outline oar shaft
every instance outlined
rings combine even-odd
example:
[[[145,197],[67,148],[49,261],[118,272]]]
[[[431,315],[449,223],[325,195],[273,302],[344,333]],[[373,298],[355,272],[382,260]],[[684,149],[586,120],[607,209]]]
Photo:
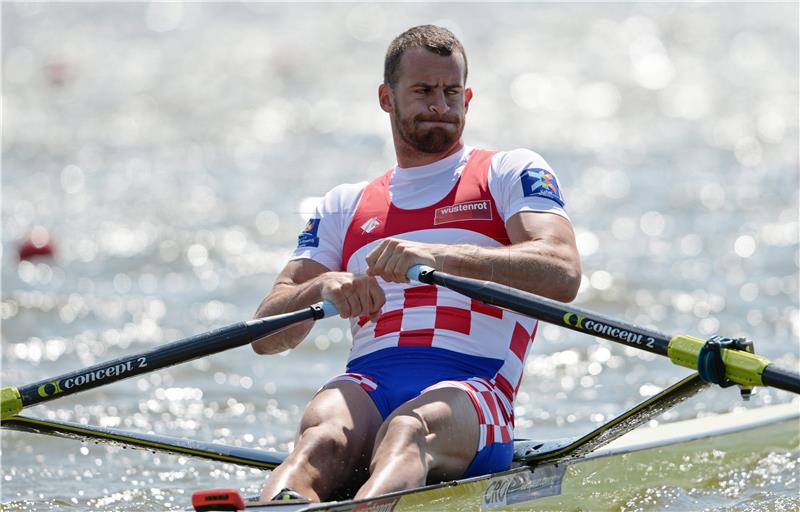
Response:
[[[800,375],[799,373],[780,368],[773,365],[769,365],[764,370],[761,376],[762,382],[766,385],[798,394],[800,394]]]
[[[260,338],[302,321],[319,319],[329,316],[335,312],[330,303],[319,303],[298,311],[237,323],[208,332],[188,337],[135,355],[123,357],[20,387],[3,389],[3,419],[26,407],[90,389],[233,348],[245,345]],[[17,401],[9,398],[14,390],[19,394]]]
[[[4,429],[48,435],[98,443],[102,442],[114,445],[160,451],[264,469],[274,469],[286,458],[287,454],[244,447],[239,447],[161,435],[127,431],[115,428],[85,425],[57,420],[50,420],[19,415],[3,419],[0,425]]]
[[[670,337],[662,333],[610,318],[599,314],[542,297],[510,287],[491,282],[451,275],[438,271],[423,272],[419,273],[419,281],[428,284],[437,284],[483,302],[505,308],[553,324],[661,355],[667,355]]]
[[[417,264],[407,274],[410,279],[424,283],[439,285],[486,303],[502,307],[552,324],[667,357],[674,363],[698,371],[698,359],[706,344],[703,340],[687,336],[670,336],[654,330],[637,326],[496,283],[452,275]],[[723,348],[721,354],[725,370],[725,377],[732,382],[744,387],[765,385],[800,394],[800,374],[774,366],[769,360],[746,351]]]

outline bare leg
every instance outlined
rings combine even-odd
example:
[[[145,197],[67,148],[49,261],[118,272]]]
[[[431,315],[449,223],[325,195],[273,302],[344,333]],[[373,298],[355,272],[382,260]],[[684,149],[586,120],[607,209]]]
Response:
[[[366,498],[389,492],[407,489],[424,485],[429,477],[441,480],[461,477],[475,456],[479,439],[479,419],[471,401],[463,390],[453,387],[441,387],[428,391],[398,408],[383,424],[378,432],[370,466],[371,477],[356,494],[356,498]]]
[[[313,501],[325,499],[339,486],[357,476],[358,471],[366,472],[376,433],[382,421],[381,416],[368,394],[356,382],[338,381],[327,386],[312,399],[304,413],[294,449],[284,462],[270,474],[262,490],[261,499],[269,500],[285,487],[290,487]]]

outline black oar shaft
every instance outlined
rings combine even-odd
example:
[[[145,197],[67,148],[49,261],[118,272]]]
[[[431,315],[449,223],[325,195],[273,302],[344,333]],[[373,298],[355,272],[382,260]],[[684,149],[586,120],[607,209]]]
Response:
[[[699,360],[707,343],[700,339],[687,336],[670,336],[654,330],[637,326],[513,288],[486,281],[456,276],[419,265],[409,269],[408,277],[423,283],[440,285],[469,297],[523,314],[556,325],[670,358],[673,363],[695,370],[700,370]],[[800,374],[774,366],[769,360],[746,351],[723,348],[721,356],[724,361],[725,378],[745,388],[757,385],[765,385],[800,394]]]
[[[531,317],[576,331],[606,339],[657,354],[666,356],[671,337],[659,332],[617,320],[513,288],[495,283],[451,275],[437,271],[419,273],[419,280],[424,283],[440,285],[486,303],[512,310]]]
[[[22,402],[22,407],[30,406],[111,383],[156,370],[244,345],[289,326],[305,320],[323,318],[325,315],[320,304],[293,312],[234,324],[201,334],[188,337],[151,350],[130,356],[123,357],[17,388]]]
[[[772,365],[768,365],[764,370],[761,376],[763,383],[769,386],[795,393],[800,394],[800,374],[784,369]]]

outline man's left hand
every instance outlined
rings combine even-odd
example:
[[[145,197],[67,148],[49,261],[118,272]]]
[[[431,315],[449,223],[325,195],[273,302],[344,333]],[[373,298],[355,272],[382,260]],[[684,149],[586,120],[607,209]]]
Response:
[[[409,282],[406,273],[411,266],[418,264],[423,264],[436,268],[437,255],[442,254],[441,244],[431,244],[388,238],[383,240],[366,256],[367,267],[367,274],[381,278],[388,282],[403,283]]]

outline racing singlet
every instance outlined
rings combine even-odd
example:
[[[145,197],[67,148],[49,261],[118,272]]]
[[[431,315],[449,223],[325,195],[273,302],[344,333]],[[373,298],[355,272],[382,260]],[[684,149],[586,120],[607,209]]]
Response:
[[[367,391],[384,418],[399,406],[433,386],[448,385],[465,389],[479,415],[480,441],[476,458],[468,474],[508,468],[513,450],[513,402],[522,379],[524,363],[538,325],[534,319],[484,304],[438,286],[415,283],[388,283],[378,278],[387,299],[375,321],[368,318],[351,319],[352,346],[346,372],[332,380],[351,380]],[[362,274],[366,273],[366,256],[381,240],[389,237],[424,243],[459,244],[494,247],[511,245],[504,223],[513,214],[527,210],[557,214],[567,218],[556,177],[542,158],[526,149],[500,153],[485,150],[464,148],[462,152],[429,166],[409,170],[393,169],[369,183],[339,186],[330,192],[303,231],[293,258],[311,258],[333,270]],[[407,203],[417,193],[425,204],[417,208]],[[416,175],[416,182],[402,182],[412,175],[402,175],[400,171]],[[397,204],[398,197],[406,203]]]
[[[447,380],[478,376],[494,380],[504,396],[509,411],[522,376],[524,361],[535,331],[536,320],[478,302],[446,289],[431,285],[387,283],[380,280],[387,301],[375,322],[363,318],[353,322],[353,344],[347,371],[361,373],[373,366],[395,368],[401,381],[412,383],[420,375],[438,375],[437,380]],[[476,149],[472,151],[456,184],[448,194],[435,204],[420,209],[400,209],[392,203],[389,192],[392,170],[366,186],[344,237],[342,260],[347,271],[361,275],[366,269],[365,256],[382,239],[391,237],[413,241],[486,246],[509,245],[508,235],[487,184],[488,168],[494,152]],[[424,377],[419,384],[430,385],[430,379]],[[411,365],[403,365],[404,355],[410,359]]]

